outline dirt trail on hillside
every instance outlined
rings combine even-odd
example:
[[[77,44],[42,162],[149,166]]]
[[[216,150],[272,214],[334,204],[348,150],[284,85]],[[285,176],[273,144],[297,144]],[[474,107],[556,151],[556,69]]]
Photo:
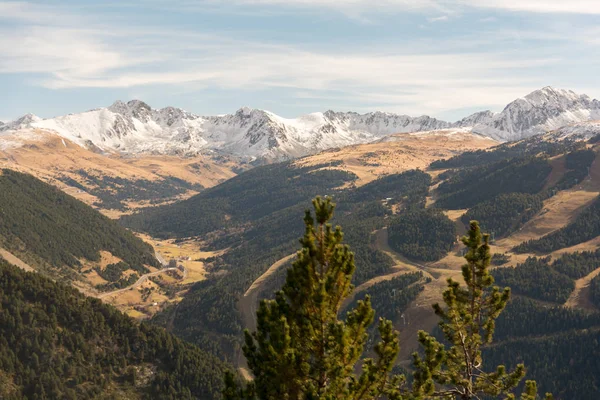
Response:
[[[277,261],[273,264],[258,278],[250,286],[238,303],[239,310],[242,315],[244,327],[252,331],[256,329],[256,313],[258,302],[258,295],[262,293],[263,285],[267,282],[269,277],[296,255],[296,253],[293,253]]]
[[[600,267],[595,270],[589,274],[582,278],[575,281],[575,289],[566,302],[564,307],[575,308],[579,308],[587,310],[597,311],[597,307],[591,302],[590,295],[590,284],[591,280],[600,274]]]
[[[545,190],[552,187],[558,183],[562,179],[565,174],[567,170],[566,165],[566,161],[565,156],[561,155],[548,161],[551,165],[552,169],[549,175],[543,188]]]
[[[401,346],[399,357],[401,364],[408,363],[411,358],[411,354],[419,348],[418,340],[418,331],[423,330],[430,333],[439,320],[433,311],[432,304],[442,302],[442,293],[447,287],[447,280],[450,276],[457,281],[462,282],[462,277],[460,269],[452,269],[437,267],[432,264],[422,264],[410,261],[400,254],[394,251],[389,245],[387,227],[376,232],[376,239],[375,244],[377,249],[389,255],[397,264],[392,268],[396,270],[390,274],[381,277],[377,277],[359,286],[355,291],[354,295],[360,292],[360,288],[368,284],[372,285],[386,277],[390,279],[403,273],[421,271],[425,278],[430,278],[431,282],[425,284],[424,289],[413,302],[409,305],[404,313],[395,320],[395,327],[399,330]]]
[[[15,256],[13,254],[2,248],[0,248],[0,257],[4,258],[6,261],[26,271],[35,271],[34,268],[33,268]]]
[[[265,284],[272,275],[290,260],[298,253],[294,253],[280,259],[274,263],[260,276],[253,282],[238,302],[238,309],[242,317],[243,327],[251,331],[255,330],[257,325],[256,314],[258,303],[258,296],[262,293]],[[240,350],[237,356],[237,362],[238,370],[246,380],[252,380],[252,375],[248,368],[246,359]]]
[[[586,189],[591,190],[600,191],[600,151],[596,150],[596,157],[592,164],[590,168],[589,178],[584,180],[583,184]]]
[[[561,228],[573,221],[576,217],[596,199],[599,193],[595,191],[579,190],[569,190],[559,192],[554,196],[544,201],[543,209],[521,228],[507,237],[497,241],[494,245],[505,251],[509,251],[515,246],[528,240],[537,239]]]

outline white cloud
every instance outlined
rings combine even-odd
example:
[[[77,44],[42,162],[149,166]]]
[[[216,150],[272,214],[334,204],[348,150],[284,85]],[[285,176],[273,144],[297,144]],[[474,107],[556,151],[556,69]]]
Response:
[[[55,9],[23,3],[7,3],[0,5],[0,73],[29,73],[33,83],[52,89],[83,88],[139,88],[162,85],[179,90],[214,88],[257,91],[265,89],[284,89],[290,92],[300,92],[303,99],[325,99],[339,104],[351,100],[358,110],[376,109],[410,113],[433,113],[465,107],[502,105],[515,98],[547,84],[548,77],[539,73],[539,68],[560,66],[572,61],[562,59],[556,46],[544,52],[543,48],[500,51],[497,45],[503,41],[526,40],[550,40],[568,45],[575,40],[592,46],[595,32],[581,29],[573,35],[565,35],[561,29],[543,31],[500,31],[481,32],[465,37],[455,37],[427,42],[412,40],[400,45],[382,43],[381,47],[370,49],[353,46],[328,50],[313,48],[306,51],[295,46],[264,43],[212,34],[111,24],[103,25]],[[367,3],[362,0],[289,0],[302,6],[359,7]],[[372,0],[372,6],[391,7],[401,5],[409,8],[408,2]],[[283,4],[284,0],[232,0],[249,4]],[[22,23],[16,28],[1,24],[4,18],[19,19]],[[429,18],[430,22],[447,20],[448,15]],[[493,1],[485,0],[490,8]]]
[[[443,15],[445,16],[433,17],[428,18],[428,22],[432,23],[435,22],[447,21],[449,19],[447,15]]]
[[[475,8],[489,8],[510,11],[519,11],[541,13],[566,13],[589,14],[600,14],[600,1],[596,0],[473,0],[342,0],[217,0],[208,0],[208,4],[216,5],[233,4],[251,6],[273,6],[316,9],[325,8],[334,9],[344,13],[355,13],[359,11],[372,13],[377,11],[393,9],[401,11],[415,11],[427,9],[448,10],[459,10],[464,7]]]
[[[501,10],[530,12],[541,13],[563,13],[586,14],[600,14],[600,1],[596,0],[458,0],[454,3],[463,4],[471,7],[484,8],[491,8]]]
[[[123,88],[152,85],[166,85],[223,88],[239,90],[261,90],[266,88],[295,89],[317,94],[333,91],[341,93],[343,97],[360,99],[361,103],[375,105],[379,108],[386,109],[401,106],[407,112],[419,112],[434,113],[451,107],[463,107],[481,104],[500,104],[541,85],[542,81],[535,85],[512,78],[500,77],[510,72],[555,63],[555,59],[520,58],[518,62],[499,56],[483,56],[477,53],[467,54],[420,55],[321,53],[301,51],[291,48],[272,49],[257,45],[248,48],[246,43],[243,50],[234,46],[220,48],[220,54],[195,55],[193,63],[186,61],[180,53],[178,66],[160,67],[154,71],[142,72],[135,68],[131,69],[112,68],[108,62],[102,65],[102,70],[88,68],[86,61],[81,69],[75,64],[73,69],[62,69],[43,82],[44,86],[56,89],[82,87]],[[116,66],[124,56],[117,54],[114,58]],[[134,58],[135,52],[127,51]]]

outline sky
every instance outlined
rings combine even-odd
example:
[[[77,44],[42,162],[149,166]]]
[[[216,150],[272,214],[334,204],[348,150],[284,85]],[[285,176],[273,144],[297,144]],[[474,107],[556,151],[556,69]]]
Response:
[[[243,106],[266,109],[285,117],[326,110],[367,112],[377,110],[418,116],[423,114],[454,121],[481,109],[500,111],[508,102],[548,85],[600,98],[600,0],[164,0],[52,0],[15,2],[0,0],[0,121],[10,120],[30,112],[45,118],[107,106],[118,100],[140,99],[155,108],[176,106],[201,115],[229,114]]]

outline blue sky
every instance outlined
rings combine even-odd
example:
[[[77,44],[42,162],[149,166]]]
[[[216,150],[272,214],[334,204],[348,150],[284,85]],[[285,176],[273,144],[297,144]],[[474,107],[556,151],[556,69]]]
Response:
[[[56,0],[16,2],[0,0],[0,120],[12,119],[28,112],[48,117],[110,105],[115,100],[141,99],[156,108],[172,105],[203,115],[230,113],[244,105],[269,110],[287,117],[328,109],[363,112],[377,110],[416,115],[426,114],[453,121],[479,109],[501,110],[507,102],[547,85],[571,89],[600,99],[600,0],[203,0],[197,1],[153,0],[92,1]]]

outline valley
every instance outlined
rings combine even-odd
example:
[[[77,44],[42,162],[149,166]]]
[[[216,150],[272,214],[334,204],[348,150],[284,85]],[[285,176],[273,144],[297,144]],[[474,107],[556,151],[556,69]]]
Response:
[[[600,0],[425,0],[282,0],[128,1],[0,0],[0,387],[0,400],[600,400],[600,79]]]
[[[476,133],[474,128],[441,126],[445,129],[393,134],[341,147],[329,146],[306,156],[278,162],[268,157],[251,161],[213,150],[194,154],[155,154],[142,151],[122,152],[72,141],[46,127],[25,127],[20,131],[7,130],[0,134],[0,213],[0,256],[10,263],[67,284],[145,324],[157,325],[250,377],[241,350],[244,329],[255,330],[257,305],[281,287],[298,249],[298,238],[302,236],[302,215],[316,195],[332,197],[337,206],[333,222],[340,225],[356,260],[352,294],[343,302],[341,315],[369,294],[378,317],[389,318],[400,334],[399,367],[411,369],[411,354],[419,349],[417,331],[436,332],[438,319],[430,305],[440,302],[449,278],[462,283],[465,246],[458,239],[467,231],[469,219],[478,219],[484,232],[491,233],[492,273],[499,285],[512,287],[513,297],[499,325],[496,343],[486,351],[514,365],[533,343],[546,343],[562,354],[567,351],[566,337],[579,336],[591,349],[600,321],[597,294],[600,266],[600,166],[596,133],[557,140],[555,131],[508,144]],[[593,367],[579,377],[567,374],[555,381],[548,378],[557,367],[530,353],[524,361],[532,365],[533,375],[542,387],[559,391],[565,400],[575,393],[566,381],[592,379]],[[546,320],[555,315],[543,330],[519,326],[518,320]]]

